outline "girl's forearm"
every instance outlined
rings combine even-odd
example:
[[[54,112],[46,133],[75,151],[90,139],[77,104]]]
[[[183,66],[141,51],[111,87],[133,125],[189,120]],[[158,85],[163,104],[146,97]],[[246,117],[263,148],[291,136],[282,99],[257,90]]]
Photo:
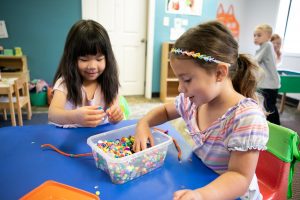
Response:
[[[75,112],[75,110],[66,110],[58,108],[51,108],[51,107],[49,108],[48,119],[50,121],[59,124],[76,124],[76,120],[77,116]]]
[[[168,117],[165,107],[165,105],[162,105],[152,110],[145,115],[139,122],[140,123],[145,123],[150,127],[154,126],[167,122],[169,120]]]
[[[202,188],[197,189],[196,191],[200,193],[204,200],[213,200],[217,199],[221,200],[234,199],[238,198],[246,193],[246,192],[249,187],[250,183],[248,178],[237,172],[229,171],[221,175],[215,180],[209,184]]]

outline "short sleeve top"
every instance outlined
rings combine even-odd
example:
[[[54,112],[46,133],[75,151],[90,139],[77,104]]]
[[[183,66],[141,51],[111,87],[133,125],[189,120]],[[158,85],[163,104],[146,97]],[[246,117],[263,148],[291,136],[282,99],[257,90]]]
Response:
[[[103,107],[104,109],[105,107],[105,103],[101,88],[99,84],[96,90],[92,99],[88,99],[87,96],[86,92],[84,88],[85,87],[81,87],[82,97],[82,105],[79,105],[75,106],[73,102],[69,101],[67,101],[65,105],[65,109],[70,110],[75,109],[79,107],[86,106],[90,106],[94,105]],[[63,78],[59,78],[55,83],[53,89],[53,91],[57,90],[63,92],[66,96],[68,93],[68,91],[64,82]]]
[[[86,92],[83,86],[81,89],[82,95],[82,105],[80,105],[74,106],[76,105],[72,102],[68,100],[65,105],[64,108],[67,110],[71,110],[76,109],[83,106],[100,106],[105,109],[106,109],[106,107],[102,91],[100,86],[99,84],[96,90],[92,99],[88,99],[87,96]],[[63,92],[66,96],[68,93],[68,91],[64,82],[64,80],[61,76],[55,83],[53,87],[53,92],[56,90]],[[77,124],[59,124],[49,121],[49,123],[58,126],[65,128],[72,128],[81,127],[81,125]],[[108,118],[106,116],[101,124],[106,123],[108,122]]]
[[[268,139],[268,126],[265,115],[256,101],[250,98],[246,98],[242,100],[236,105],[228,109],[226,113],[214,122],[207,129],[200,131],[197,124],[197,107],[188,98],[184,98],[183,93],[176,97],[175,105],[178,112],[186,123],[188,131],[194,142],[194,153],[211,169],[220,174],[228,170],[228,164],[231,151],[245,151],[253,149],[261,150],[265,150]]]

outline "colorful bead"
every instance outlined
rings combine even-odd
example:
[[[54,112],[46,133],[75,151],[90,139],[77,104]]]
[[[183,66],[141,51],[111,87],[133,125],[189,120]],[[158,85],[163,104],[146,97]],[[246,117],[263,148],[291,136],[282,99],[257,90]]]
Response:
[[[134,153],[132,150],[132,146],[134,142],[134,137],[132,136],[127,137],[129,138],[123,137],[114,141],[105,141],[99,140],[96,145],[111,157],[114,158],[120,158],[127,157],[129,158],[116,163],[112,160],[108,160],[101,155],[97,153],[93,153],[97,167],[103,170],[110,175],[112,182],[119,184],[121,184],[138,177],[143,175],[159,167],[163,164],[166,154],[168,148],[156,148],[151,151],[146,151],[138,156],[136,158],[135,156],[131,157]]]
[[[123,137],[121,139],[117,139],[114,141],[104,141],[100,140],[97,142],[97,146],[101,149],[106,153],[107,153],[111,156],[116,158],[120,158],[126,156],[131,155],[135,152],[131,151],[134,140],[132,136],[129,136],[129,138]]]

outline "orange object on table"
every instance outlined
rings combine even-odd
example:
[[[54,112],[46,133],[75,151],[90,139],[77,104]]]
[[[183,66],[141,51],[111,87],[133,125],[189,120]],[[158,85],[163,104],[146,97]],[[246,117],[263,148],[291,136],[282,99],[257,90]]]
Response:
[[[60,183],[50,180],[48,180],[19,199],[22,200],[39,200],[43,199],[62,200],[60,199],[71,200],[75,199],[78,200],[99,200],[98,196],[89,192],[64,184]]]

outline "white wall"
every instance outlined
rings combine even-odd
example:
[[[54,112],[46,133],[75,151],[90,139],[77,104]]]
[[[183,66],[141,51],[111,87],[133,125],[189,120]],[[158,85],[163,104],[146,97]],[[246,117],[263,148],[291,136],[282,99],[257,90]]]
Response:
[[[239,42],[244,41],[244,34],[243,34],[245,27],[245,21],[246,17],[245,12],[245,4],[246,0],[238,0],[240,1],[234,0],[219,0],[219,3],[222,3],[224,8],[224,11],[225,13],[228,12],[228,9],[230,5],[233,5],[234,9],[234,14],[236,18],[239,23],[240,27],[240,33]]]
[[[254,55],[256,49],[258,49],[258,46],[254,45],[253,40],[253,33],[256,26],[263,23],[270,24],[273,28],[274,31],[276,27],[276,23],[280,1],[281,0],[242,0],[238,1],[234,0],[220,0],[219,2],[223,4],[226,12],[226,10],[231,3],[234,7],[235,15],[240,24],[240,38],[239,36],[240,53],[246,53]],[[300,71],[300,59],[299,55],[289,55],[283,54],[282,69],[288,69],[296,71]],[[288,94],[287,96],[300,100],[300,94]]]
[[[300,72],[300,59],[299,55],[284,55],[283,53],[283,58],[281,67],[279,68]],[[300,100],[300,96],[300,94],[293,94],[291,93],[286,95],[289,97],[293,97],[292,98]],[[300,101],[299,102],[298,108],[300,108]]]
[[[244,16],[243,23],[241,29],[240,51],[241,53],[245,53],[254,54],[256,49],[258,49],[258,46],[255,46],[253,42],[253,33],[256,26],[263,23],[269,24],[271,26],[275,29],[277,15],[279,6],[279,1],[281,0],[242,0],[244,4],[243,6]]]
[[[232,0],[221,0],[218,2],[223,4],[225,12],[228,10],[229,5],[233,5],[235,10],[234,11],[235,16],[239,22],[240,26],[240,35],[239,39],[240,51],[242,53],[246,53],[254,55],[255,51],[258,47],[254,45],[253,40],[253,36],[254,28],[258,25],[264,23],[271,25],[275,30],[276,21],[279,5],[280,0],[238,0],[240,1]]]

